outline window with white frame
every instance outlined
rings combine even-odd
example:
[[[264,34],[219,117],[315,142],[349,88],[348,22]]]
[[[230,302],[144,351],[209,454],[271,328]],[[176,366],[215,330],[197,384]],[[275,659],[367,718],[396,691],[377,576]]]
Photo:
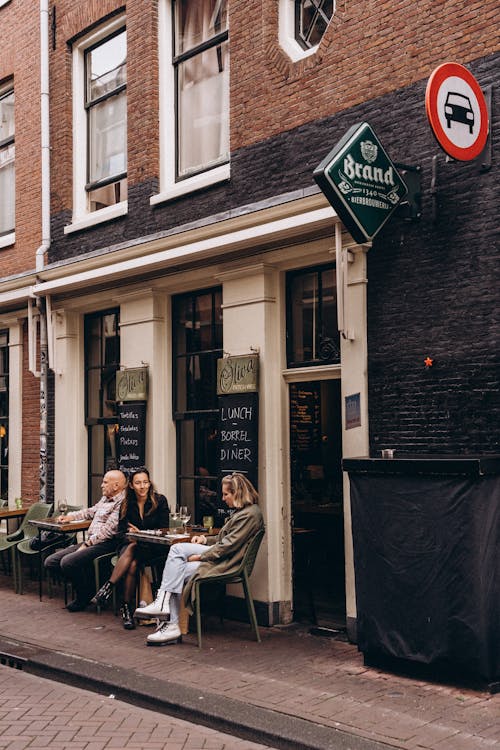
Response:
[[[335,12],[335,0],[279,0],[279,38],[281,46],[294,62],[315,52]]]
[[[14,137],[15,133],[14,116],[14,91],[12,86],[0,88],[0,238],[14,232],[15,224],[15,146]]]
[[[100,29],[94,30],[73,45],[73,170],[74,174],[73,207],[73,225],[65,228],[66,232],[126,213],[127,207],[127,49],[125,21],[122,15]]]
[[[227,0],[163,0],[160,4],[159,42],[160,58],[160,112],[161,194],[152,198],[152,204],[229,178],[229,61]]]

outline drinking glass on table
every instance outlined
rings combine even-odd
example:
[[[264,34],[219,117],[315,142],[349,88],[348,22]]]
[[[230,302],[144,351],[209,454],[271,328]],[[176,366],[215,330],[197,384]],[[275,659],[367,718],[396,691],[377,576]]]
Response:
[[[180,509],[180,519],[183,525],[184,529],[184,534],[186,534],[187,530],[187,525],[191,517],[191,515],[187,506],[181,506]]]
[[[64,500],[60,500],[58,504],[58,510],[60,515],[65,515],[67,512],[68,508],[68,504],[65,498]]]

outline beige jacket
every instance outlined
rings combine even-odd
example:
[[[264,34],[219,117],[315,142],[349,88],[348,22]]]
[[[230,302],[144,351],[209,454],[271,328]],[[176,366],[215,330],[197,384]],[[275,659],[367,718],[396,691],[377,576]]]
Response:
[[[202,553],[200,566],[185,586],[183,592],[183,600],[186,607],[191,614],[193,610],[194,596],[193,584],[197,579],[226,574],[232,574],[238,569],[244,556],[249,542],[259,529],[264,527],[263,517],[259,507],[254,504],[235,511],[221,529],[214,544]]]

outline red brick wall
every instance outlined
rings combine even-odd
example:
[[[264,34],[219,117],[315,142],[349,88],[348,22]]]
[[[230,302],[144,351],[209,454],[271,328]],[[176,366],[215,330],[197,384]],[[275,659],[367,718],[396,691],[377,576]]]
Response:
[[[450,60],[465,64],[499,50],[498,35],[493,32],[498,26],[498,3],[494,0],[467,2],[463,0],[376,0],[337,0],[337,10],[316,54],[294,64],[278,45],[278,1],[272,0],[233,0],[230,6],[231,82],[231,149],[235,150],[311,121],[323,118],[427,78],[437,65]]]
[[[16,195],[16,244],[7,248],[0,248],[0,276],[6,276],[35,268],[35,251],[41,243],[40,174],[40,82],[39,70],[40,43],[38,3],[28,0],[16,0],[0,9],[0,83],[14,78],[15,101]]]

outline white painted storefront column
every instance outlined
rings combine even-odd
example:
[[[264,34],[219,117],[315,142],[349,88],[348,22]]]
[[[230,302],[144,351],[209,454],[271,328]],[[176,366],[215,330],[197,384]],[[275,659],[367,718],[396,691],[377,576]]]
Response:
[[[280,316],[278,300],[279,276],[277,269],[265,264],[259,263],[218,275],[223,287],[224,351],[232,355],[248,354],[259,351],[259,465],[258,469],[260,504],[266,523],[266,535],[260,551],[252,578],[252,590],[254,598],[261,602],[269,602],[268,616],[270,625],[286,618],[281,606],[285,598],[284,569],[284,523],[283,470],[281,428],[282,420],[281,405],[281,361]],[[234,595],[241,596],[241,587],[234,587]]]
[[[353,340],[341,339],[342,391],[343,457],[367,456],[369,451],[368,398],[367,358],[367,346],[366,255],[368,245],[350,247],[352,262],[348,262],[347,290],[344,307],[346,326],[354,336]],[[348,474],[344,472],[343,480],[344,500],[345,564],[346,580],[346,613],[348,634],[354,641],[355,637],[356,607],[350,491]],[[360,393],[360,426],[346,429],[345,397]]]
[[[88,444],[85,423],[84,384],[83,321],[80,313],[59,309],[53,315],[54,352],[55,422],[55,449],[54,499],[56,509],[59,500],[66,499],[68,504],[86,507],[87,501]]]
[[[159,492],[166,495],[171,505],[175,503],[176,490],[175,429],[172,419],[171,395],[172,387],[170,333],[171,326],[166,326],[168,301],[164,292],[141,288],[140,290],[120,295],[120,355],[121,365],[126,368],[135,368],[147,366],[149,379],[146,424],[146,465]]]

